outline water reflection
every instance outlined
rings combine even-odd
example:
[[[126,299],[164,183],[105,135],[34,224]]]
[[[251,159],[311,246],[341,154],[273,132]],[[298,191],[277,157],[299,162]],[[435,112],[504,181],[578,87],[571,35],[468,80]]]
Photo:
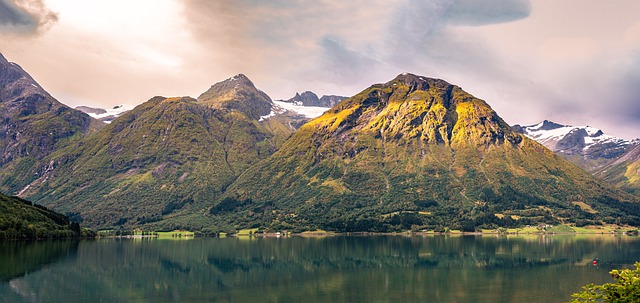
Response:
[[[436,236],[416,237],[394,236],[305,238],[201,239],[186,241],[138,240],[105,240],[79,243],[75,257],[12,281],[19,284],[21,292],[7,282],[0,284],[0,299],[9,298],[10,302],[79,302],[98,301],[121,302],[328,302],[564,302],[584,284],[610,282],[608,271],[614,268],[629,267],[640,257],[640,242],[637,237],[584,236],[536,236],[515,237],[495,236]],[[590,263],[599,257],[599,270]]]
[[[23,276],[26,274],[38,271],[43,267],[49,264],[54,263],[62,259],[75,257],[78,246],[78,241],[10,241],[0,242],[0,282],[7,282],[15,278]]]

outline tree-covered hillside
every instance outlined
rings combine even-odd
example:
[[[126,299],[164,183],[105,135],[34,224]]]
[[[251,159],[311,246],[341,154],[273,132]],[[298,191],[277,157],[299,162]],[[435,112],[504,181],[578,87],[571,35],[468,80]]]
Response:
[[[67,217],[25,200],[0,194],[0,240],[11,239],[32,239],[55,238],[76,238],[80,236],[80,227],[78,223],[71,223]]]

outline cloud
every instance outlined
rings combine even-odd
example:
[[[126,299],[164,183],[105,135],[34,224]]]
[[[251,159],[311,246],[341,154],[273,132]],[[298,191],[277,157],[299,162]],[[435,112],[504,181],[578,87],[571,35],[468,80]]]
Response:
[[[7,34],[21,36],[28,36],[39,33],[44,30],[57,21],[57,14],[49,10],[45,5],[42,0],[0,0],[0,34]]]
[[[473,0],[458,0],[450,4],[444,16],[444,21],[451,24],[457,25],[478,26],[510,22],[526,18],[531,14],[531,5],[529,0],[485,0],[481,1]]]
[[[609,85],[610,92],[609,93],[610,98],[599,100],[602,112],[609,113],[612,117],[616,117],[619,122],[628,122],[633,124],[637,127],[640,126],[640,49],[630,61],[621,68],[615,70],[618,71],[622,70],[618,77],[614,77],[612,82]],[[634,131],[637,137],[637,131]]]
[[[636,0],[625,0],[605,5],[599,0],[587,0],[577,8],[573,2],[513,0],[355,0],[351,1],[259,0],[212,1],[205,0],[77,2],[60,0],[47,4],[61,15],[56,27],[38,39],[1,45],[3,52],[11,50],[15,61],[24,65],[22,59],[31,56],[33,65],[26,67],[36,75],[50,75],[42,84],[72,95],[75,104],[120,102],[125,95],[134,102],[156,95],[197,95],[213,83],[242,72],[274,99],[289,98],[297,91],[311,90],[319,94],[353,95],[374,83],[386,82],[403,71],[444,79],[487,101],[509,123],[534,123],[546,118],[569,124],[590,124],[616,135],[638,136],[617,132],[616,122],[634,124],[639,116],[640,59],[629,56],[640,49],[640,26],[634,13],[638,7]],[[40,3],[38,14],[24,8],[24,2],[0,0],[0,32],[28,34],[46,22],[50,10]],[[87,81],[75,81],[81,74]],[[63,69],[69,76],[60,76]]]
[[[373,59],[366,55],[359,52],[348,49],[344,42],[338,38],[326,37],[319,42],[322,49],[322,57],[321,61],[323,62],[322,71],[325,76],[325,81],[332,82],[338,84],[344,83],[347,81],[351,81],[371,72],[378,63]]]
[[[374,82],[387,81],[398,73],[406,71],[421,73],[452,69],[450,65],[459,62],[454,69],[469,68],[469,64],[497,68],[486,63],[496,60],[482,53],[482,41],[472,47],[447,29],[461,25],[476,26],[508,22],[527,17],[531,11],[528,0],[475,1],[461,0],[433,0],[429,1],[407,0],[391,1],[377,0],[334,1],[330,0],[311,1],[268,1],[244,0],[230,2],[191,0],[185,2],[185,15],[192,32],[199,42],[206,46],[213,61],[217,61],[216,70],[232,74],[243,72],[271,93],[284,97],[282,91],[287,90],[287,95],[294,91],[332,89],[329,93],[336,94],[355,93]],[[285,83],[275,84],[275,79]]]

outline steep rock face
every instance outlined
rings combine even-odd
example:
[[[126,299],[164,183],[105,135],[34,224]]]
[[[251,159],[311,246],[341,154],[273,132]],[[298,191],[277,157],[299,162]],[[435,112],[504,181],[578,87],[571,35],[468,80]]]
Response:
[[[401,228],[450,226],[454,227],[497,226],[543,222],[577,222],[588,223],[623,216],[628,223],[638,221],[637,204],[621,203],[633,198],[606,186],[537,143],[512,130],[485,102],[444,81],[404,73],[386,84],[377,84],[342,102],[318,118],[301,127],[274,155],[245,172],[225,193],[226,198],[212,207],[210,211],[216,222],[224,222],[227,229],[254,226],[301,229],[319,228],[339,231],[392,230]]]
[[[71,140],[77,139],[102,127],[102,123],[79,111],[70,108],[59,102],[50,95],[28,74],[17,64],[9,62],[0,53],[0,182],[3,191],[16,194],[37,174],[45,170],[47,165],[40,164],[40,160],[54,151],[67,144]],[[16,175],[15,171],[21,171],[21,175]]]
[[[542,144],[571,162],[588,171],[594,171],[606,164],[616,159],[633,148],[637,142],[606,135],[599,129],[587,126],[575,126],[563,125],[546,120],[535,125],[525,126],[516,125],[512,128],[518,132],[522,133]]]
[[[603,179],[619,187],[623,190],[640,197],[640,145],[635,145],[635,147],[615,160],[603,166],[594,172],[594,175]]]
[[[199,230],[209,225],[203,212],[243,171],[272,154],[293,131],[285,124],[286,116],[274,114],[265,119],[271,109],[261,107],[271,101],[257,90],[247,78],[237,76],[215,85],[197,100],[189,97],[171,98],[155,97],[119,117],[92,136],[49,157],[53,169],[32,183],[23,195],[36,202],[73,215],[89,226],[100,227],[148,225],[152,228],[187,228]]]

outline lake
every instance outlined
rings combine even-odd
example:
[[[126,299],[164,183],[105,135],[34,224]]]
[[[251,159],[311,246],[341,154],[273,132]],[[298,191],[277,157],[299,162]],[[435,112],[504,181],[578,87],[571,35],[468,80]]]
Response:
[[[392,236],[338,236],[315,238],[298,237],[274,238],[209,238],[186,240],[137,239],[111,239],[74,241],[0,242],[0,302],[306,302],[552,302],[565,302],[585,284],[612,282],[609,271],[618,268],[632,268],[635,261],[640,261],[640,238],[620,235],[532,235],[510,236],[488,235],[443,235],[409,236],[396,235]],[[599,262],[597,267],[591,263],[597,257]]]

